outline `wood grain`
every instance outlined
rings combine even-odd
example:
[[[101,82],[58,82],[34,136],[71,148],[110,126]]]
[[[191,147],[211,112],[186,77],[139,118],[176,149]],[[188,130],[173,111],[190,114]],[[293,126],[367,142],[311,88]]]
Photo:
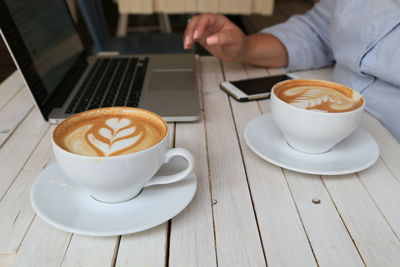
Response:
[[[244,139],[244,130],[248,123],[261,114],[256,101],[243,103],[238,102],[232,98],[229,99],[231,103],[244,161],[258,222],[267,260],[268,266],[317,266],[305,232],[281,169],[261,159],[252,152],[248,147]],[[227,80],[237,80],[267,74],[265,69],[249,67],[240,63],[225,63],[223,64]]]
[[[33,107],[33,101],[28,91],[24,89],[18,91],[18,92],[13,98],[9,100],[9,102],[0,109],[0,148],[4,143],[12,134],[17,127],[26,116]]]
[[[0,254],[15,254],[17,251],[35,215],[30,202],[30,193],[32,185],[38,175],[42,172],[44,168],[52,158],[52,152],[50,142],[50,136],[54,127],[50,128],[42,139],[29,160],[18,175],[9,190],[0,203],[0,217],[2,218],[0,221]]]
[[[228,97],[217,85],[223,80],[219,60],[211,58],[201,58],[202,69],[208,70],[202,73],[207,140],[212,197],[218,202],[213,206],[215,229],[218,266],[265,266],[265,260],[259,235],[245,173],[239,145],[233,120]]]
[[[154,228],[141,232],[129,235],[125,235],[121,237],[118,249],[118,256],[116,259],[116,266],[120,267],[121,266],[163,266],[166,264],[168,251],[167,252],[168,242],[168,221]],[[175,140],[175,123],[168,123],[168,130],[170,146],[174,146]]]
[[[57,229],[49,225],[36,216],[35,218],[13,262],[12,261],[12,266],[27,266],[32,267],[55,266],[60,266],[71,238],[71,234]]]
[[[192,123],[177,124],[176,131],[176,147],[183,147],[191,151],[196,160],[195,172],[197,176],[197,191],[195,196],[190,205],[182,212],[172,220],[170,238],[169,266],[210,266],[208,267],[217,266],[215,249],[212,210],[211,206],[212,204],[210,189],[206,145],[206,138],[205,134],[204,119],[198,122]]]
[[[73,235],[68,247],[68,249],[62,262],[62,267],[73,267],[78,266],[91,267],[108,266],[112,266],[114,262],[115,255],[118,249],[118,237],[93,237],[78,235]]]
[[[400,266],[400,243],[396,236],[378,209],[376,205],[355,174],[334,176],[323,176],[323,180],[331,196],[334,203],[355,243],[366,265],[375,266]]]
[[[1,82],[0,87],[0,109],[7,103],[9,102],[12,97],[18,93],[25,84],[24,84],[23,80],[19,71],[15,71],[5,80]]]
[[[1,147],[0,154],[0,166],[1,174],[0,195],[1,200],[26,162],[34,149],[48,128],[49,126],[42,118],[39,111],[37,109],[33,109],[30,113],[16,130],[7,142]]]

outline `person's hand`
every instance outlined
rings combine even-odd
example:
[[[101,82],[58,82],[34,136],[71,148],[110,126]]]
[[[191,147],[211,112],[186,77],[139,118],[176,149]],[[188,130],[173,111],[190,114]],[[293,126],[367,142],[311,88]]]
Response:
[[[223,15],[213,14],[204,14],[193,17],[188,24],[184,36],[184,49],[191,49],[195,41],[198,42],[213,55],[223,60],[230,61],[240,61],[245,56],[246,50],[246,36],[240,28]]]

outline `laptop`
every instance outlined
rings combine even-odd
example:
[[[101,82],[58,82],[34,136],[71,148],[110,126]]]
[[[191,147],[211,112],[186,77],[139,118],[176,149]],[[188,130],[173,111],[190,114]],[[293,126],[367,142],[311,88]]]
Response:
[[[196,62],[194,54],[145,54],[106,56],[89,56],[85,50],[64,0],[0,0],[0,24],[1,34],[36,103],[45,119],[52,123],[58,123],[69,116],[90,109],[111,106],[126,106],[143,108],[155,112],[168,121],[194,121],[199,119],[201,113],[196,73]]]

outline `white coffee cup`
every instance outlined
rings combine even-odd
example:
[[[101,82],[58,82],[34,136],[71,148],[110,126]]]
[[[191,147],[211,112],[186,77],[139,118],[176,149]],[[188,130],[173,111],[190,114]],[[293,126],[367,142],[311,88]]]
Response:
[[[282,133],[289,145],[293,148],[301,152],[316,154],[327,152],[337,144],[352,133],[358,126],[362,115],[365,104],[365,99],[357,92],[350,88],[343,85],[327,81],[313,80],[298,80],[294,79],[281,82],[273,86],[271,93],[271,112],[273,120]],[[346,88],[346,90],[352,90],[354,94],[363,99],[363,104],[355,109],[349,111],[332,113],[330,112],[321,112],[313,111],[297,107],[282,100],[275,94],[276,89],[286,86],[293,86],[297,83],[301,83],[302,86],[309,84],[312,85],[325,86],[337,88],[338,87]]]
[[[87,156],[69,152],[58,145],[54,140],[54,132],[52,138],[52,145],[56,160],[63,172],[77,185],[83,188],[95,199],[102,202],[113,203],[123,202],[131,199],[138,195],[144,187],[173,183],[181,180],[188,176],[193,170],[194,166],[194,158],[190,152],[183,148],[178,148],[168,149],[169,142],[167,134],[156,144],[144,150],[128,154],[106,157]],[[168,163],[170,159],[177,156],[185,158],[189,165],[185,169],[178,173],[166,176],[154,176],[164,163]]]

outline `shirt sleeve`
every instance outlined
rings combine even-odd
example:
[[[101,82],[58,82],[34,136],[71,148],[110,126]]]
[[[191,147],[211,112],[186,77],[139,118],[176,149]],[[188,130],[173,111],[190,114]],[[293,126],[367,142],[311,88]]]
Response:
[[[279,39],[285,46],[288,52],[289,62],[286,70],[290,71],[324,67],[332,64],[334,60],[332,52],[329,43],[329,27],[336,1],[330,0],[321,0],[308,12],[303,15],[292,16],[288,21],[262,30],[261,33],[268,33],[273,35]]]

